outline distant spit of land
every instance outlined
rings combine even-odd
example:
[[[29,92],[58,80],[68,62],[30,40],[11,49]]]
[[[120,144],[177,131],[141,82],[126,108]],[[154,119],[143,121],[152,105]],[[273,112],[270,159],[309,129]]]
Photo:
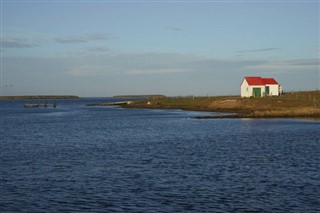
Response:
[[[199,118],[264,118],[282,118],[286,117],[289,118],[293,117],[310,118],[315,118],[320,119],[320,91],[305,91],[301,92],[288,92],[280,96],[257,98],[242,98],[238,96],[203,97],[169,97],[151,100],[128,102],[130,104],[121,105],[122,107],[131,108],[168,109],[179,109],[197,111],[226,112],[231,114],[224,116],[208,116],[196,117]]]
[[[159,99],[166,98],[166,96],[164,95],[154,94],[156,95],[123,95],[113,96],[113,98],[140,98],[155,99]]]
[[[80,98],[78,96],[66,95],[35,95],[33,96],[0,96],[0,100],[15,100],[32,99],[76,99]]]

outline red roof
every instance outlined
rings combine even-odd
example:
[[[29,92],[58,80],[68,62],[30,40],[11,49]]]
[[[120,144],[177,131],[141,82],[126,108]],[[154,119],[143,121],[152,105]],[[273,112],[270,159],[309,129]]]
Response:
[[[278,82],[273,78],[269,78],[253,77],[245,77],[244,79],[246,80],[249,85],[265,85],[278,84]]]
[[[273,78],[262,78],[265,84],[267,85],[268,83],[268,85],[271,84],[278,84],[278,82]]]

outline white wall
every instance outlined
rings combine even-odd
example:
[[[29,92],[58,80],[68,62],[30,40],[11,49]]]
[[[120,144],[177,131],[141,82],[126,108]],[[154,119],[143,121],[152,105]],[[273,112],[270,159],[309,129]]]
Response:
[[[267,85],[265,86],[269,86],[269,96],[278,96],[279,94],[279,85]]]
[[[251,88],[251,93],[250,92],[249,86],[246,80],[244,79],[241,85],[241,97],[250,97],[252,93],[252,89]]]

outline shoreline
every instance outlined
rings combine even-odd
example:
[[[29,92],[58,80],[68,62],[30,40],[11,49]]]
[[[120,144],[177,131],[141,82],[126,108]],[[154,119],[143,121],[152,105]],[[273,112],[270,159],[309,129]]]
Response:
[[[231,115],[211,116],[197,116],[196,119],[206,119],[229,118],[294,118],[313,119],[320,120],[320,91],[309,91],[305,92],[292,92],[281,96],[257,98],[242,98],[238,96],[210,97],[198,97],[176,98],[169,98],[157,100],[135,101],[130,104],[122,105],[120,107],[129,108],[164,109],[178,109],[192,111],[197,111],[229,113]]]
[[[315,91],[291,92],[278,96],[255,98],[242,98],[239,96],[227,96],[205,97],[169,97],[156,99],[156,98],[138,101],[132,101],[112,102],[88,104],[90,106],[104,106],[117,105],[123,108],[159,109],[175,109],[191,111],[213,112],[220,113],[228,113],[223,115],[196,116],[195,119],[210,119],[233,118],[292,118],[303,119],[320,120],[320,91]]]
[[[188,111],[216,113],[227,113],[227,116],[226,114],[222,115],[213,115],[195,116],[191,118],[198,119],[274,119],[281,118],[286,119],[284,118],[291,119],[301,119],[316,120],[320,120],[320,114],[312,115],[290,114],[267,115],[258,115],[260,114],[254,115],[254,113],[252,112],[241,112],[238,110],[232,111],[234,110],[217,110],[201,109],[181,107],[155,107],[143,106],[139,104],[139,106],[138,106],[133,103],[133,104],[129,106],[127,105],[119,105],[119,107],[131,109],[144,109],[165,110],[183,110]]]

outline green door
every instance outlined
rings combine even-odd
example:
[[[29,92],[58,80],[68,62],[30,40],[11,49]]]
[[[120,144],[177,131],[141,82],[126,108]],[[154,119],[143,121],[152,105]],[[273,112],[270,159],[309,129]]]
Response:
[[[253,88],[253,97],[261,97],[261,88]]]

